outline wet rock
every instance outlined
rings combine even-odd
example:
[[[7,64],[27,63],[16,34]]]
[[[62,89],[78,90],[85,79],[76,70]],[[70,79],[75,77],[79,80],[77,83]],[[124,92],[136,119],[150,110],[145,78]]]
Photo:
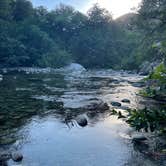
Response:
[[[79,126],[83,127],[87,126],[88,122],[86,118],[83,116],[79,116],[78,118],[77,116],[76,122],[77,122]]]
[[[126,111],[130,110],[130,108],[126,106],[121,106],[120,109],[124,110],[128,110]]]
[[[128,99],[127,99],[120,100],[124,103],[130,103],[130,100]]]
[[[8,166],[7,161],[0,161],[0,166]]]
[[[18,162],[22,161],[23,157],[23,155],[19,152],[15,152],[13,153],[12,153],[11,157],[13,161]]]
[[[12,137],[7,137],[9,138],[4,137],[6,138],[1,138],[0,143],[0,145],[8,145],[16,142],[16,138]]]
[[[145,86],[145,83],[141,82],[134,82],[136,83],[132,83],[133,88],[134,87],[136,87],[140,88]]]
[[[100,112],[108,110],[109,108],[108,104],[103,102],[98,102],[100,103],[97,102],[95,103],[91,103],[90,105],[86,106],[86,108],[84,109],[95,111],[100,111]]]
[[[119,110],[118,115],[118,119],[125,118],[127,118],[123,115],[122,114]]]
[[[103,102],[99,104],[98,109],[98,110],[103,111],[110,109],[109,108],[108,104]]]
[[[121,103],[113,101],[111,103],[112,106],[120,107],[121,105]]]
[[[141,135],[136,135],[132,137],[133,144],[134,143],[140,143],[147,140],[147,138],[145,136]]]
[[[3,79],[3,75],[0,74],[0,81],[4,80]]]
[[[11,154],[8,152],[0,152],[0,163],[3,162],[4,162],[10,159],[11,158]]]

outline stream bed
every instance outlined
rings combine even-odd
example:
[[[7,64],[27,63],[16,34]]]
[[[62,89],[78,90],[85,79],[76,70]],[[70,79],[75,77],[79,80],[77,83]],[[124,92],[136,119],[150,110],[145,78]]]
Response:
[[[139,96],[138,92],[141,88],[136,83],[144,77],[134,74],[130,74],[123,71],[116,72],[111,70],[71,71],[63,69],[56,70],[52,69],[23,68],[18,70],[14,69],[6,70],[2,72],[3,78],[0,83],[0,151],[11,150],[11,151],[18,150],[23,154],[24,157],[21,163],[15,163],[11,160],[7,161],[9,166],[17,165],[30,166],[141,166],[160,166],[160,162],[150,160],[134,149],[131,140],[131,135],[136,132],[125,123],[122,119],[118,119],[117,116],[111,115],[110,111],[112,107],[110,102],[119,102],[123,106],[116,108],[122,111],[128,108],[158,107],[161,103],[149,99],[145,99]],[[88,105],[100,101],[108,104],[110,107],[107,111],[101,112],[94,112],[84,109]],[[79,115],[86,117],[88,121],[87,127],[82,127],[77,124],[76,119]],[[122,99],[128,99],[131,103],[122,103]]]

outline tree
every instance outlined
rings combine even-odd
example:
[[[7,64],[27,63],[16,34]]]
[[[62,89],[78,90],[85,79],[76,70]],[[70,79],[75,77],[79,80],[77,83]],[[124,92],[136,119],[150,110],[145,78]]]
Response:
[[[140,30],[141,28],[146,37],[143,40],[141,45],[140,46],[141,49],[146,47],[146,51],[144,48],[144,52],[142,58],[143,60],[145,56],[147,60],[148,59],[152,59],[154,60],[165,59],[166,55],[164,47],[166,40],[164,36],[165,36],[166,32],[166,0],[143,0],[138,11],[138,17],[137,24]]]
[[[31,2],[27,0],[16,0],[15,3],[13,14],[14,20],[18,21],[22,21],[26,19],[31,16],[32,16],[33,11],[33,7]]]
[[[1,0],[0,3],[0,18],[3,19],[8,19],[10,17],[11,11],[11,6],[13,2],[12,0]]]
[[[90,24],[98,26],[96,25],[108,24],[111,20],[112,22],[112,16],[106,9],[102,8],[99,8],[101,7],[97,4],[95,4],[88,12],[89,22]]]

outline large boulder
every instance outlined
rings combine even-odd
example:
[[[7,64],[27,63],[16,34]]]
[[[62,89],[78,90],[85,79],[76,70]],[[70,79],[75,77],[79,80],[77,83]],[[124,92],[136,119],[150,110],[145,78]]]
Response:
[[[65,69],[72,72],[75,72],[82,71],[80,72],[85,71],[87,70],[81,65],[76,63],[72,63],[65,68]]]

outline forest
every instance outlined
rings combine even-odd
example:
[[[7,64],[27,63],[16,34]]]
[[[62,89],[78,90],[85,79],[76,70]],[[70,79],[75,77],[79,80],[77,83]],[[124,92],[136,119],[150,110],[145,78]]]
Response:
[[[71,62],[81,63],[85,68],[101,68],[124,69],[132,70],[137,68],[145,61],[161,61],[165,59],[166,49],[166,4],[165,0],[144,0],[135,14],[128,14],[114,20],[110,12],[96,4],[85,15],[76,10],[71,6],[61,4],[53,10],[49,11],[42,6],[40,7],[34,8],[31,2],[27,0],[1,0],[0,3],[0,54],[0,67],[55,67],[53,68],[61,67]]]

